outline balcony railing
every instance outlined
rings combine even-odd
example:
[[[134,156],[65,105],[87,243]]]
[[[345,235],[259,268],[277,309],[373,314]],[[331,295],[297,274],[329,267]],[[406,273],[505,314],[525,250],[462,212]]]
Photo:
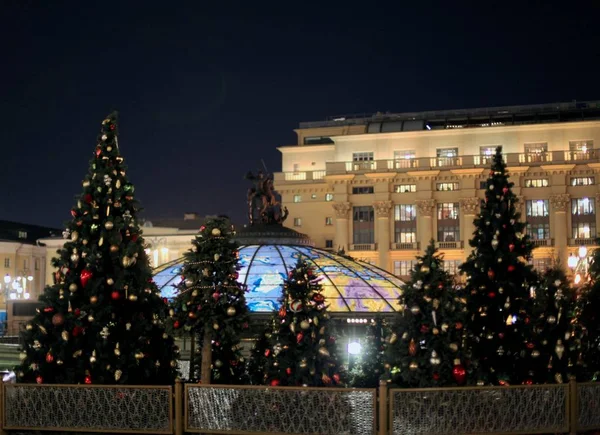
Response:
[[[274,178],[275,182],[280,181],[300,181],[298,182],[307,181],[322,180],[326,174],[326,170],[317,170],[315,171],[306,171],[284,172],[276,173]]]
[[[375,251],[377,248],[377,244],[374,243],[370,244],[366,243],[368,244],[351,244],[349,248],[350,251]]]
[[[569,239],[569,246],[583,246],[581,245],[587,246],[594,245],[596,244],[596,240],[595,236],[590,238],[579,238]]]
[[[393,250],[416,250],[420,249],[419,247],[419,243],[417,242],[403,242],[405,243],[399,242],[392,242],[391,245],[390,249]]]
[[[461,249],[465,246],[464,245],[463,241],[447,241],[439,242],[440,241],[436,242],[436,247],[440,249]]]
[[[532,244],[536,247],[550,246],[554,246],[554,239],[531,239]]]

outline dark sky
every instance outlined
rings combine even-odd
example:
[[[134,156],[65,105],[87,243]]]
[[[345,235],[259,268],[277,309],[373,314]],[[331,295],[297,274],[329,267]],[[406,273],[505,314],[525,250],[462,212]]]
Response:
[[[473,2],[249,2],[166,1],[94,1],[0,0],[1,39],[0,86],[0,219],[59,226],[70,217],[69,212],[87,169],[102,119],[113,108],[120,110],[120,146],[129,166],[129,174],[148,217],[179,217],[187,210],[203,214],[226,213],[243,222],[247,170],[258,168],[263,157],[270,171],[280,171],[280,154],[274,147],[294,143],[298,122],[324,119],[327,115],[383,111],[412,111],[600,99],[600,43],[598,2],[563,1]]]

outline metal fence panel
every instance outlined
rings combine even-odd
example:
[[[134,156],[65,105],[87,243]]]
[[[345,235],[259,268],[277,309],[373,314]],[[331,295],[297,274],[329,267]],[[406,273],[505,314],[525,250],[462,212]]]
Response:
[[[356,435],[375,434],[376,402],[376,389],[298,388],[280,387],[271,388],[263,387],[242,387],[185,385],[185,430],[190,432],[213,433],[221,433],[230,432],[242,434],[272,433],[283,434]]]
[[[588,430],[600,428],[600,383],[587,383],[583,384],[577,384],[578,407],[577,424],[578,429]]]
[[[567,432],[569,428],[568,411],[568,385],[546,385],[548,386],[468,388],[426,390],[422,389],[416,390],[394,389],[390,391],[391,400],[390,411],[391,433],[404,435],[417,434],[453,434],[550,433]]]
[[[3,394],[4,418],[3,429],[32,430],[63,430],[87,432],[126,433],[146,433],[167,434],[173,431],[172,387],[126,386],[40,385],[18,384],[5,384]]]

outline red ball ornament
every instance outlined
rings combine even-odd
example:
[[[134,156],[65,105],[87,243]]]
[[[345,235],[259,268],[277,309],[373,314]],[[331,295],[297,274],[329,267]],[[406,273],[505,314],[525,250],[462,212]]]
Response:
[[[54,312],[54,308],[52,307],[46,307],[42,310],[46,313],[50,313]]]
[[[532,343],[530,342],[526,344],[526,346],[528,349],[532,349],[536,346]]]
[[[297,344],[300,344],[302,341],[304,336],[302,332],[299,332],[296,337],[297,339]]]
[[[100,156],[102,151],[101,148],[102,147],[97,147],[95,153],[97,158],[98,157]]]
[[[524,381],[524,384],[527,385],[531,385],[533,384],[533,380],[532,379],[528,379]]]
[[[92,384],[92,381],[91,376],[87,375],[86,375],[84,380],[85,384]]]
[[[84,269],[81,273],[80,275],[80,279],[82,287],[85,288],[87,285],[89,281],[93,276],[93,272],[89,271],[91,270]]]
[[[323,295],[319,293],[318,293],[313,296],[313,301],[315,301],[317,303],[323,303],[325,299]]]
[[[515,247],[515,245],[511,243],[511,244],[508,245],[510,253],[511,251],[512,253]]]
[[[299,300],[293,300],[290,304],[290,308],[292,312],[296,313],[302,310],[303,306],[301,301]]]
[[[441,378],[440,377],[439,373],[435,372],[434,372],[432,376],[433,378],[433,380],[437,381]]]
[[[492,291],[488,293],[488,297],[492,299],[495,298],[496,294],[496,293]]]
[[[90,204],[92,202],[93,198],[91,194],[86,194],[84,197],[84,201],[88,204]]]
[[[504,187],[502,190],[505,195],[507,194],[509,190],[508,187]]]
[[[495,272],[491,269],[489,269],[487,275],[488,273],[488,278],[493,279],[494,279],[495,275]]]
[[[340,382],[340,375],[336,373],[332,376],[334,381],[339,384]]]
[[[60,326],[64,324],[65,320],[64,314],[58,313],[52,317],[52,324],[55,326]]]
[[[513,265],[509,265],[507,269],[508,272],[513,272],[515,270],[515,266]]]
[[[286,373],[289,377],[292,373],[292,372],[291,368],[287,367],[289,368],[286,368]]]
[[[466,379],[466,371],[463,365],[459,363],[455,364],[452,371],[455,381],[460,385],[464,384],[464,383]]]
[[[276,379],[275,379],[270,382],[270,386],[278,386],[280,385],[280,381]]]
[[[505,338],[504,337],[504,333],[498,333],[498,337],[501,339]]]
[[[119,300],[121,296],[120,292],[116,290],[111,293],[111,298],[114,300]]]
[[[43,383],[43,379],[42,376],[37,376],[36,379],[37,384],[41,384]]]
[[[420,331],[422,333],[427,333],[429,331],[429,327],[427,325],[423,324],[422,326],[421,324]]]
[[[177,319],[173,324],[173,326],[176,330],[177,329],[180,327],[180,323]]]
[[[52,363],[54,360],[54,358],[52,354],[50,353],[48,353],[45,358],[47,363]]]
[[[278,314],[280,318],[285,318],[286,316],[286,311],[284,306],[282,305],[280,309],[279,310]]]
[[[200,231],[204,231],[206,229],[206,225],[205,227],[204,225],[200,227]]]
[[[455,327],[457,330],[461,330],[463,328],[463,324],[461,322],[457,322],[455,325]]]
[[[212,295],[212,296],[215,301],[219,299],[220,297],[220,293],[218,292],[214,292]]]
[[[265,357],[269,357],[271,352],[271,350],[270,349],[266,349],[264,353],[265,355]]]
[[[74,314],[76,317],[80,316],[80,312],[81,313],[79,308],[77,308],[74,310]]]
[[[134,242],[136,242],[137,241],[139,236],[137,235],[139,234],[134,234],[131,236],[131,240]]]
[[[116,128],[114,124],[111,124],[109,128],[111,129],[109,130],[115,130],[115,128]]]
[[[72,336],[75,337],[79,336],[83,331],[83,328],[79,326],[75,326],[72,331]]]

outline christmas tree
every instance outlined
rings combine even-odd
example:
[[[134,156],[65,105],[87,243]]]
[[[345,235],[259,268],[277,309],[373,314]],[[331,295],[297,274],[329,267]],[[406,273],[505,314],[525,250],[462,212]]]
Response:
[[[393,384],[409,387],[435,387],[457,385],[462,385],[466,379],[466,373],[463,365],[462,350],[464,327],[465,300],[455,287],[453,279],[443,268],[443,257],[438,252],[432,239],[423,256],[417,257],[417,263],[411,273],[410,281],[403,286],[399,301],[400,309],[387,342],[385,359],[386,377]]]
[[[352,387],[357,388],[377,388],[384,371],[383,367],[384,361],[384,349],[385,329],[384,320],[380,317],[376,317],[373,322],[367,325],[364,338],[364,344],[361,348],[361,351],[354,365],[350,370],[348,374],[349,378],[348,384]]]
[[[583,284],[578,290],[576,303],[574,328],[581,340],[581,353],[577,360],[576,372],[578,380],[583,382],[588,381],[592,381],[596,382],[600,377],[600,258],[600,249],[595,249],[592,254],[589,267],[588,273]],[[600,245],[600,238],[596,243]]]
[[[289,276],[285,282],[281,308],[276,314],[273,323],[273,329],[265,355],[268,359],[266,367],[266,383],[272,386],[282,385],[287,386],[336,386],[342,383],[340,371],[336,356],[335,338],[330,335],[329,316],[325,298],[321,291],[321,286],[311,267],[301,258],[294,269],[289,272]]]
[[[532,374],[524,377],[519,369],[526,355],[533,351],[528,347],[530,337],[530,291],[535,291],[538,278],[529,263],[533,246],[525,232],[525,223],[520,221],[520,214],[516,209],[517,198],[512,190],[513,183],[508,180],[509,175],[501,153],[501,147],[497,147],[486,184],[485,199],[482,203],[479,216],[474,220],[476,229],[470,243],[474,249],[460,269],[466,274],[466,294],[468,301],[468,347],[471,353],[469,371],[477,385],[494,384],[504,385],[525,382]]]
[[[139,207],[134,198],[134,186],[129,182],[117,139],[118,135],[117,114],[113,113],[103,121],[94,154],[83,183],[83,190],[71,212],[72,218],[63,234],[67,240],[52,263],[57,269],[54,275],[54,285],[48,286],[40,297],[42,305],[37,314],[26,326],[23,337],[24,346],[21,355],[22,363],[15,369],[18,382],[77,384],[171,384],[176,376],[176,349],[170,336],[165,333],[164,322],[167,308],[153,282],[141,229],[137,218]]]
[[[521,365],[527,370],[522,375],[528,384],[530,379],[534,383],[563,383],[569,380],[570,375],[575,375],[574,366],[581,351],[581,340],[573,322],[575,298],[567,280],[566,274],[559,268],[551,268],[544,272],[539,286],[535,292],[534,305],[532,311],[533,338],[528,344],[528,348],[531,352],[526,352],[526,363]],[[533,377],[529,378],[529,372],[533,373]]]
[[[240,350],[240,335],[248,326],[247,310],[243,287],[237,282],[238,274],[238,246],[233,239],[235,232],[228,218],[224,217],[212,217],[207,219],[193,241],[191,250],[184,254],[183,277],[170,311],[173,330],[182,329],[184,333],[193,335],[200,351],[192,353],[191,370],[193,378],[201,378],[203,383],[238,384],[243,383],[244,369],[244,359]]]
[[[267,365],[268,357],[264,355],[269,347],[269,340],[271,336],[270,328],[267,328],[256,340],[251,349],[250,357],[247,366],[247,377],[251,385],[263,385],[265,382],[265,375],[266,377],[265,369]]]

